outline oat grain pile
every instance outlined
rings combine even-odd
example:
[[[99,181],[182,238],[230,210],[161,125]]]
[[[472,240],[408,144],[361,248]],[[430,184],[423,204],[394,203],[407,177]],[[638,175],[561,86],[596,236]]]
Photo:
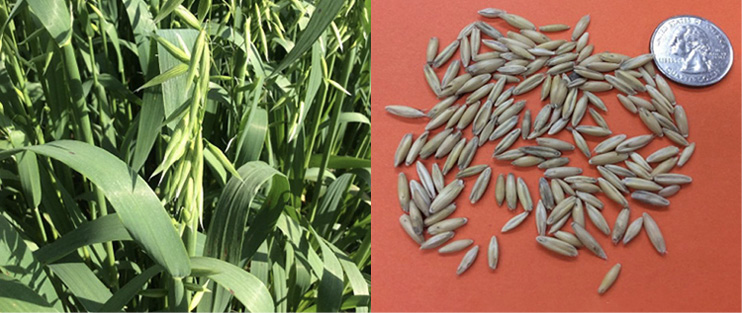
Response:
[[[574,27],[564,24],[537,26],[525,18],[499,9],[487,8],[477,12],[487,19],[502,19],[511,27],[503,33],[485,21],[476,21],[464,27],[454,42],[442,43],[434,36],[427,46],[424,73],[429,86],[441,101],[424,111],[403,105],[387,105],[388,113],[405,118],[430,120],[423,130],[403,135],[394,157],[394,167],[416,165],[417,179],[409,178],[402,172],[398,177],[398,198],[403,212],[399,221],[406,233],[423,249],[438,249],[440,254],[466,251],[456,272],[458,276],[475,264],[480,247],[472,239],[454,239],[456,230],[470,221],[466,217],[448,218],[460,207],[469,205],[457,201],[465,186],[463,178],[477,175],[468,202],[474,207],[492,184],[497,204],[516,211],[519,205],[523,210],[503,225],[501,232],[505,233],[527,222],[532,211],[537,228],[536,241],[548,252],[578,258],[581,250],[607,260],[607,253],[594,236],[609,236],[614,244],[627,244],[644,229],[658,253],[666,253],[665,240],[658,224],[644,208],[670,206],[669,198],[692,181],[691,177],[671,171],[684,165],[694,152],[695,144],[688,141],[689,129],[685,110],[678,104],[670,85],[653,69],[653,54],[630,56],[612,52],[594,53],[596,48],[589,41],[590,15],[583,16]],[[629,138],[618,129],[611,129],[601,114],[609,109],[599,95],[614,88],[618,90],[618,101],[646,125],[646,134]],[[493,158],[520,167],[537,167],[544,172],[532,194],[527,182],[511,173],[494,173],[489,164],[471,164],[474,157],[491,140],[494,145]],[[599,294],[606,292],[617,278],[622,266],[616,262],[602,280],[595,279]],[[486,256],[490,269],[496,270],[499,257],[498,238],[493,235],[487,245]],[[610,223],[603,217],[602,210],[606,205],[597,196],[601,192],[621,210],[616,220]],[[518,97],[534,90],[540,93],[542,108],[533,114]],[[601,177],[584,176],[582,168],[570,166],[570,156],[575,158],[587,157],[589,166],[595,166]],[[666,137],[672,144],[655,151],[642,149],[658,137]],[[435,163],[429,169],[417,159],[431,158],[443,160],[442,167]],[[569,142],[551,137],[563,131],[570,132],[574,141]],[[605,139],[591,149],[584,137],[599,137]],[[600,231],[594,234],[585,229],[586,219]],[[548,34],[558,36],[572,29],[568,39],[551,39]],[[644,207],[629,207],[628,196],[642,203]],[[510,149],[519,139],[530,144],[514,149]],[[466,138],[462,132],[470,126],[474,137]],[[447,68],[441,78],[435,71],[447,64]]]

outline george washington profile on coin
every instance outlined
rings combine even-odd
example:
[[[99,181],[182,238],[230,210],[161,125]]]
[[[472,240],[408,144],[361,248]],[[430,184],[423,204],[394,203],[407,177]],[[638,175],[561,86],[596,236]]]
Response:
[[[671,37],[673,41],[670,46],[670,50],[672,54],[682,59],[682,65],[679,70],[684,73],[695,74],[708,72],[712,65],[711,60],[707,57],[710,51],[709,40],[704,31],[696,25],[683,25],[675,30],[675,35]]]

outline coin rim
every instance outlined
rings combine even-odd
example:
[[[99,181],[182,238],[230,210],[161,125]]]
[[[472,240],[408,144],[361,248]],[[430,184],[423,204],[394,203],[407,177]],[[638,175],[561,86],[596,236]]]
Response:
[[[714,26],[724,37],[729,44],[728,45],[730,52],[730,61],[723,74],[716,79],[705,83],[696,84],[677,80],[673,76],[668,74],[662,67],[658,65],[658,64],[655,58],[654,63],[658,70],[666,77],[674,82],[688,86],[699,87],[703,87],[716,84],[729,74],[730,71],[734,62],[734,50],[730,40],[726,33],[717,25],[709,20],[699,16],[691,15],[676,15],[668,18],[659,23],[653,32],[649,42],[650,48],[650,52],[654,55],[654,47],[653,43],[658,29],[671,20],[684,17],[695,18],[705,21]]]

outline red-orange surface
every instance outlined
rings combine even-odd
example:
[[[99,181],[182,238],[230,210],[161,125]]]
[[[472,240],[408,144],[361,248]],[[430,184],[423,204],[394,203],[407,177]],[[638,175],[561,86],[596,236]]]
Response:
[[[740,311],[740,52],[740,0],[694,1],[511,1],[373,0],[372,5],[372,138],[373,196],[372,233],[373,287],[372,310],[379,311]],[[674,15],[690,14],[710,19],[727,34],[734,48],[734,64],[730,73],[719,83],[705,88],[689,88],[671,82],[677,101],[685,107],[690,125],[689,141],[697,143],[696,152],[688,164],[672,171],[692,176],[694,181],[670,198],[671,204],[668,209],[653,209],[630,199],[632,221],[646,211],[654,217],[666,238],[668,254],[662,256],[655,251],[644,231],[628,245],[615,246],[587,220],[587,228],[605,248],[609,260],[601,260],[583,248],[575,260],[557,257],[537,244],[533,213],[520,227],[509,233],[501,234],[500,230],[506,221],[520,212],[497,206],[494,199],[494,181],[497,174],[512,172],[526,180],[534,200],[538,199],[537,181],[543,172],[538,169],[513,168],[509,163],[490,158],[496,142],[489,142],[480,148],[472,164],[488,164],[493,167],[492,181],[482,200],[475,205],[468,204],[468,197],[476,177],[468,178],[455,215],[470,218],[469,224],[458,230],[454,239],[472,238],[480,248],[479,257],[468,272],[459,277],[454,273],[465,252],[442,256],[435,251],[422,251],[404,232],[398,222],[401,212],[396,195],[397,174],[401,171],[417,180],[414,166],[393,168],[393,155],[401,137],[410,131],[417,137],[423,132],[427,119],[412,122],[394,117],[384,111],[384,105],[399,104],[428,109],[438,102],[427,86],[422,70],[429,37],[438,36],[442,47],[454,40],[462,27],[480,18],[475,11],[486,7],[497,7],[525,17],[536,24],[565,23],[573,26],[582,15],[591,14],[592,20],[587,30],[596,52],[611,51],[631,55],[647,54],[651,33],[660,22]],[[614,132],[632,136],[649,133],[636,115],[632,115],[620,105],[614,90],[598,94],[610,108],[604,116]],[[492,234],[498,235],[501,256],[497,271],[489,271],[484,251]],[[618,261],[623,267],[614,287],[601,297],[596,291],[605,273]],[[567,153],[572,165],[587,168],[585,174],[595,177],[599,174],[578,151]],[[537,98],[540,88],[517,98],[528,100],[527,107],[534,117],[544,103]],[[612,228],[620,207],[601,194],[606,206],[603,213]],[[639,152],[644,156],[671,143],[663,137]],[[503,32],[514,29],[501,20],[485,20]],[[547,34],[553,38],[569,38],[570,31]],[[445,160],[431,158],[423,162],[429,167],[436,161],[441,167]],[[557,138],[572,142],[569,132],[563,131]],[[588,137],[588,144],[592,148],[602,139]],[[454,170],[445,177],[447,183],[453,180]],[[472,137],[470,127],[464,132],[467,139]],[[448,64],[437,70],[441,77]],[[519,140],[515,145],[536,144]],[[591,116],[584,119],[592,124]]]

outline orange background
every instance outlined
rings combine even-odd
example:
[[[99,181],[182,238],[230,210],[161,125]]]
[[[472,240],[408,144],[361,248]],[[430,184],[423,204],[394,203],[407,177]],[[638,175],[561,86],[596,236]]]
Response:
[[[740,311],[740,166],[740,1],[512,1],[372,0],[372,136],[373,198],[372,231],[373,285],[372,310],[377,311],[685,311]],[[587,30],[596,53],[608,50],[634,56],[649,52],[648,44],[653,31],[660,22],[674,15],[689,14],[710,19],[728,35],[734,48],[734,65],[727,77],[711,87],[694,89],[671,83],[678,102],[684,106],[690,123],[689,141],[697,143],[696,152],[686,165],[672,171],[692,176],[694,181],[670,199],[669,209],[654,209],[630,200],[631,222],[646,210],[654,217],[666,238],[668,253],[662,257],[655,251],[644,231],[627,246],[615,246],[587,220],[587,228],[605,248],[609,260],[603,261],[583,248],[576,259],[559,258],[537,245],[533,213],[520,227],[503,235],[499,231],[506,221],[522,211],[522,206],[512,212],[495,204],[494,181],[498,174],[512,172],[526,180],[535,203],[538,199],[537,180],[544,173],[536,168],[522,169],[490,158],[497,142],[489,142],[480,148],[472,164],[489,164],[493,169],[492,180],[482,200],[475,205],[469,205],[468,196],[477,177],[466,178],[466,187],[459,198],[454,216],[470,217],[469,224],[459,229],[454,239],[472,238],[480,248],[479,257],[469,270],[458,278],[454,272],[465,252],[442,256],[435,251],[420,251],[399,225],[400,210],[396,194],[397,172],[404,171],[410,179],[418,179],[414,167],[392,168],[393,156],[399,140],[405,133],[413,132],[416,138],[423,132],[427,119],[412,122],[394,117],[383,110],[385,105],[402,104],[427,110],[438,102],[424,79],[425,50],[430,37],[439,36],[441,49],[452,41],[466,24],[481,18],[475,12],[484,7],[496,7],[525,17],[537,25],[564,23],[573,26],[581,16],[590,13],[592,20]],[[603,115],[614,132],[632,136],[649,133],[636,115],[632,115],[619,104],[614,90],[598,94],[610,108]],[[612,289],[600,297],[596,291],[604,275],[617,262],[622,263],[623,269]],[[492,234],[498,235],[501,258],[496,272],[488,269],[485,251]],[[585,175],[600,177],[579,151],[567,152],[571,165],[586,168]],[[606,205],[603,213],[612,229],[620,207],[602,195],[598,196]],[[543,104],[538,98],[540,87],[517,99],[525,99],[534,117]],[[644,156],[672,142],[663,138],[638,151]],[[503,33],[512,29],[502,19],[487,20]],[[547,34],[553,39],[568,39],[570,31]],[[562,131],[557,138],[572,142],[570,132]],[[602,139],[585,136],[591,149]],[[446,159],[424,161],[428,168],[436,161],[442,167]],[[518,139],[515,147],[536,144]],[[457,170],[452,170],[446,177],[446,183],[451,182]],[[440,78],[446,70],[447,64],[437,70]],[[583,123],[594,123],[591,117],[585,116]],[[463,134],[471,139],[471,126]]]

